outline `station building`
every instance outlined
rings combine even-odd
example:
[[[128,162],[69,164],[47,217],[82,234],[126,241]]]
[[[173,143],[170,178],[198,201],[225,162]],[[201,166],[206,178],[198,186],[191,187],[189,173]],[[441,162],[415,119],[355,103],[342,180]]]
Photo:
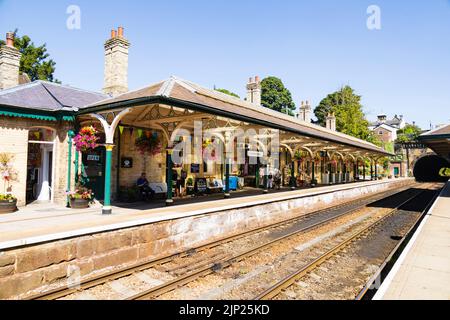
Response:
[[[43,81],[19,84],[19,71],[20,53],[14,46],[13,34],[7,33],[7,44],[0,49],[0,153],[12,155],[11,165],[16,169],[15,177],[9,181],[2,180],[0,187],[16,196],[20,207],[34,201],[49,201],[64,205],[68,202],[66,192],[75,188],[76,182],[83,178],[96,195],[97,200],[103,201],[103,213],[111,213],[111,200],[119,199],[121,191],[133,187],[141,173],[145,172],[152,188],[166,199],[167,204],[173,203],[173,174],[184,171],[195,192],[223,192],[227,197],[233,188],[261,188],[261,192],[267,191],[269,177],[273,169],[281,170],[282,187],[292,189],[303,186],[352,182],[356,180],[375,177],[378,160],[392,154],[368,142],[337,132],[333,114],[328,115],[326,128],[311,123],[311,106],[302,102],[297,118],[261,107],[261,87],[259,77],[250,78],[247,84],[247,97],[245,101],[173,76],[167,79],[133,91],[128,90],[128,52],[130,44],[124,36],[123,28],[111,31],[111,37],[105,43],[104,84],[103,93],[89,91]],[[197,153],[183,154],[184,163],[176,163],[172,157],[177,144],[183,142],[195,143],[186,133],[193,135],[199,123],[202,129],[214,134],[207,143],[221,143],[225,150],[243,149],[243,162],[226,152],[222,152],[204,160]],[[92,125],[100,131],[100,146],[85,152],[78,152],[73,145],[73,138],[80,128]],[[142,152],[135,141],[142,137],[157,140],[161,147],[154,153]],[[257,133],[238,141],[233,134],[238,130]],[[371,165],[367,170],[364,164],[368,159]],[[200,142],[204,153],[205,143],[204,138]]]

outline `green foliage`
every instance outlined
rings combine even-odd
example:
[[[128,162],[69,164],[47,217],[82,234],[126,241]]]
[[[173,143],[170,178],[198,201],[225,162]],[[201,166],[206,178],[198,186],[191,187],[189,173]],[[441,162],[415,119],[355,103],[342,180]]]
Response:
[[[19,71],[28,75],[31,81],[40,80],[44,80],[52,82],[60,83],[60,81],[54,78],[55,67],[56,63],[51,59],[49,57],[45,42],[43,45],[37,46],[32,42],[29,36],[25,35],[21,37],[17,35],[18,30],[14,30],[15,40],[14,46],[21,52],[22,56],[20,62],[20,67]],[[0,45],[4,45],[6,43],[0,40]]]
[[[397,131],[397,138],[396,142],[399,143],[403,143],[408,142],[415,141],[422,131],[421,128],[416,125],[411,124],[407,124],[404,128]]]
[[[284,85],[280,79],[272,76],[266,78],[262,80],[261,85],[261,103],[264,107],[287,114],[294,116],[295,105],[292,99],[291,93]]]
[[[361,97],[355,94],[353,89],[349,86],[345,86],[338,91],[330,94],[320,102],[320,104],[314,109],[314,113],[318,120],[317,123],[324,126],[327,114],[330,112],[334,112],[336,119],[336,127],[337,131],[377,144],[378,143],[377,139],[373,136],[368,128],[369,123],[365,117],[361,103],[360,104]]]
[[[17,199],[16,197],[10,194],[0,194],[0,201],[4,201],[11,202],[18,200]]]
[[[233,96],[237,98],[240,98],[240,96],[235,93],[232,92],[226,89],[220,88],[219,88],[215,89],[215,90],[231,96]]]

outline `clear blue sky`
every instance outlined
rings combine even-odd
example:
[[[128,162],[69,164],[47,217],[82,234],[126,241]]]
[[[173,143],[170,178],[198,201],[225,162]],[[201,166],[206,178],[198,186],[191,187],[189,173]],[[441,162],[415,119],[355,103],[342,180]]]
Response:
[[[309,98],[315,107],[324,96],[348,83],[363,97],[362,101],[368,118],[373,120],[378,113],[403,114],[409,122],[415,121],[424,128],[428,128],[430,120],[433,124],[450,122],[450,0],[408,1],[355,0],[267,1],[258,0],[234,1],[229,0],[115,1],[80,1],[36,1],[0,0],[0,32],[3,37],[6,32],[17,27],[20,34],[28,34],[36,44],[45,42],[52,57],[57,63],[56,75],[63,83],[87,89],[101,90],[103,81],[103,43],[108,38],[111,28],[121,25],[125,26],[125,34],[132,44],[130,51],[129,84],[131,90],[175,75],[209,87],[224,87],[245,97],[245,84],[249,76],[259,75],[263,77],[270,75],[279,76],[291,91],[296,103]],[[381,8],[381,30],[369,31],[366,26],[367,8],[372,3]],[[81,30],[66,29],[66,9],[73,3],[81,8]]]

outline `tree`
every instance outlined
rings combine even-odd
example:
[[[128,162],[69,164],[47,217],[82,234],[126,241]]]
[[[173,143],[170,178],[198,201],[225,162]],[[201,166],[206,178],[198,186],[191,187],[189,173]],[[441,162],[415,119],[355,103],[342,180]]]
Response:
[[[318,120],[316,123],[324,126],[327,114],[331,112],[335,114],[336,118],[336,130],[343,133],[371,142],[377,144],[376,138],[373,135],[368,128],[369,123],[366,118],[361,103],[360,104],[361,97],[355,94],[353,89],[349,86],[346,86],[337,91],[326,96],[313,111]]]
[[[21,37],[17,35],[18,30],[16,29],[14,33],[15,40],[14,45],[22,54],[19,71],[27,74],[31,81],[39,80],[43,80],[60,83],[54,77],[55,67],[56,63],[51,59],[49,59],[49,54],[47,51],[46,44],[36,46],[27,35]],[[0,45],[4,45],[6,43],[0,40]]]
[[[403,143],[408,142],[415,141],[422,131],[421,128],[414,124],[406,124],[404,128],[397,131],[397,138],[396,142],[399,143]]]
[[[294,116],[295,105],[292,99],[291,92],[287,89],[279,78],[271,76],[266,78],[262,80],[261,85],[261,103],[264,107],[287,114]]]
[[[241,97],[235,93],[230,91],[226,89],[220,88],[215,88],[215,90],[223,93],[229,95],[239,98]]]

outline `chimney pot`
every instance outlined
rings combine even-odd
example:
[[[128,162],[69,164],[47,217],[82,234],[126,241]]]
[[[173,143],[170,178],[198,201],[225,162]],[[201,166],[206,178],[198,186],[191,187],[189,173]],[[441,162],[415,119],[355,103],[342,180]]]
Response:
[[[14,47],[14,33],[12,32],[8,32],[6,35],[6,45],[10,47]]]
[[[115,38],[116,36],[116,30],[112,29],[111,32],[111,39]]]
[[[252,83],[253,82],[253,78],[251,76],[249,79],[249,83]]]
[[[255,76],[255,82],[258,83],[259,81],[259,76]]]
[[[123,37],[124,35],[124,29],[121,25],[119,28],[118,26],[118,35],[119,37]]]

